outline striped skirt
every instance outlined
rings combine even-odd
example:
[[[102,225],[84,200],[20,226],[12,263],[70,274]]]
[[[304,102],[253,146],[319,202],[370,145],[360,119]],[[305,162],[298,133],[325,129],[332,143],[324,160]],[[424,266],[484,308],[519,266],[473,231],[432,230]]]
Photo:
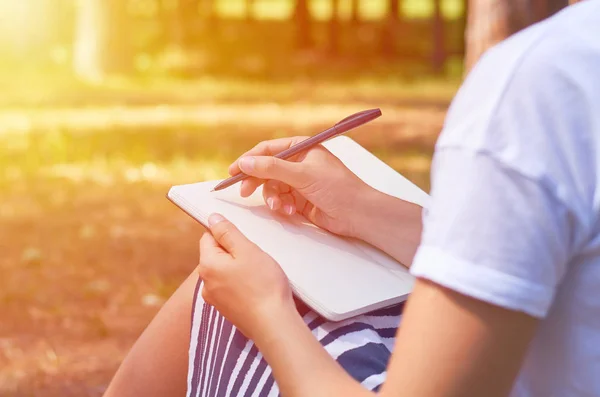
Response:
[[[212,307],[204,302],[198,292],[202,282],[198,282],[196,289],[192,314],[192,328],[189,354],[188,387],[187,397],[255,396],[262,397],[279,395],[279,390],[268,365],[252,341],[248,339]],[[357,381],[370,390],[377,391],[385,379],[387,366],[393,346],[395,336],[401,317],[402,305],[380,310],[341,322],[329,322],[321,317],[301,303],[297,302],[298,309],[308,327],[331,356]]]

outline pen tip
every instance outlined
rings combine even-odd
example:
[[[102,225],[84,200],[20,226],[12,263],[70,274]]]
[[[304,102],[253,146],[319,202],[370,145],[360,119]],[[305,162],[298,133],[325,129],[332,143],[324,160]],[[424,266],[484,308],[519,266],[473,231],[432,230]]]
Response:
[[[215,192],[215,189],[213,189],[209,192]]]

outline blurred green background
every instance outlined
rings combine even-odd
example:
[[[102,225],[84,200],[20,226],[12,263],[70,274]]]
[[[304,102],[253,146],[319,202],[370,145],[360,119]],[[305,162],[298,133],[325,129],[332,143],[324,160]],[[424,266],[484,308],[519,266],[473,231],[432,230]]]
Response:
[[[354,112],[379,106],[385,116],[349,135],[427,191],[430,158],[447,107],[461,80],[463,71],[466,0],[0,0],[0,275],[0,396],[100,396],[134,340],[167,298],[197,264],[197,241],[203,230],[164,198],[171,185],[225,177],[228,163],[261,140],[284,136],[316,133]]]

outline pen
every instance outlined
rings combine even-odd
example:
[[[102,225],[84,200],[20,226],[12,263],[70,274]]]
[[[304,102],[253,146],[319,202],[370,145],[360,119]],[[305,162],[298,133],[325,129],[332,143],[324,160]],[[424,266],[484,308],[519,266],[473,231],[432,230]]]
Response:
[[[369,122],[383,115],[379,109],[370,109],[354,114],[342,120],[332,127],[297,144],[281,152],[274,156],[280,159],[287,159],[301,152],[324,142],[329,139],[344,133]],[[213,191],[219,191],[231,186],[249,177],[242,172],[223,181],[216,185]]]

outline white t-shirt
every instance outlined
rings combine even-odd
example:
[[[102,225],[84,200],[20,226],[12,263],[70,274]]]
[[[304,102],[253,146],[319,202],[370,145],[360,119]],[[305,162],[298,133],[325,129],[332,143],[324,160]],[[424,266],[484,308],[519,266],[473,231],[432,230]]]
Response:
[[[434,155],[431,204],[425,212],[423,240],[411,269],[413,274],[477,299],[512,310],[524,312],[541,319],[540,327],[532,343],[512,392],[512,396],[600,396],[600,1],[589,0],[567,8],[554,17],[516,35],[488,51],[469,76],[452,104]]]

